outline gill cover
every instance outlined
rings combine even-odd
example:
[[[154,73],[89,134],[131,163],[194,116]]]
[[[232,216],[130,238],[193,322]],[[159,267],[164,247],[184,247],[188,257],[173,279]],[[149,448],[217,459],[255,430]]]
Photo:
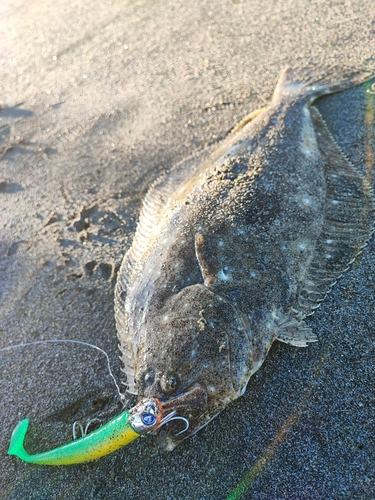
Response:
[[[161,423],[164,412],[158,400],[148,399],[142,401],[132,409],[125,411],[111,420],[103,426],[83,437],[49,451],[33,455],[28,454],[24,447],[24,441],[29,423],[28,419],[21,420],[14,430],[10,442],[8,454],[17,456],[25,462],[47,465],[67,465],[94,460],[111,453],[128,444],[142,434],[156,429]]]

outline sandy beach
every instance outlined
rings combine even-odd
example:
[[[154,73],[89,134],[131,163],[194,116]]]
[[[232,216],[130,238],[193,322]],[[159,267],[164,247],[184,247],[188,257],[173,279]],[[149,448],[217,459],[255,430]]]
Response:
[[[375,8],[373,0],[345,2],[318,0],[272,1],[267,3],[256,0],[180,1],[116,1],[78,0],[66,2],[14,0],[0,3],[0,348],[41,340],[70,339],[98,345],[108,353],[115,376],[123,381],[113,310],[114,286],[121,259],[131,243],[143,198],[153,180],[176,163],[192,156],[195,162],[206,157],[244,116],[268,103],[281,70],[287,65],[298,67],[347,64],[359,69],[375,68]],[[140,439],[120,451],[92,463],[61,467],[45,467],[26,464],[6,454],[12,430],[22,417],[31,419],[25,447],[36,454],[72,440],[72,422],[100,418],[104,423],[122,409],[103,354],[82,344],[39,344],[0,352],[0,500],[94,499],[229,500],[243,499],[262,500],[373,500],[375,496],[375,355],[375,248],[373,239],[308,322],[320,341],[303,350],[276,342],[262,367],[251,380],[245,394],[196,435],[170,453],[159,450],[153,437]],[[337,143],[350,160],[373,183],[375,135],[375,93],[363,86],[320,99],[317,105]]]

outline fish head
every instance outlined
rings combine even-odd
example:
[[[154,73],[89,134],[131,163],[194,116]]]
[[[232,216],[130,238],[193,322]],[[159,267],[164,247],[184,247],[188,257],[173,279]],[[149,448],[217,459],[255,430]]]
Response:
[[[165,408],[169,408],[189,421],[189,430],[176,437],[177,421],[159,430],[159,444],[168,449],[172,449],[183,439],[195,433],[234,400],[244,392],[251,370],[251,336],[245,316],[231,303],[199,283],[185,288],[168,299],[159,310],[149,312],[142,337],[141,347],[137,353],[136,380],[139,398],[157,398]],[[201,388],[197,397],[197,385]]]

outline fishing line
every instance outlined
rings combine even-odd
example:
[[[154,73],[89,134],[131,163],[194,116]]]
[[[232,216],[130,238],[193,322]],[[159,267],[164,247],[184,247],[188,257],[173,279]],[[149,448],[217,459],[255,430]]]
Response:
[[[104,350],[97,346],[93,344],[84,341],[67,339],[50,339],[48,340],[44,340],[22,343],[1,348],[0,347],[0,352],[7,351],[20,348],[33,346],[33,345],[53,343],[70,343],[82,345],[90,347],[95,349],[102,353],[106,358],[109,375],[112,377],[120,399],[124,406],[126,399],[126,395],[121,392],[119,385],[112,371],[109,356]]]

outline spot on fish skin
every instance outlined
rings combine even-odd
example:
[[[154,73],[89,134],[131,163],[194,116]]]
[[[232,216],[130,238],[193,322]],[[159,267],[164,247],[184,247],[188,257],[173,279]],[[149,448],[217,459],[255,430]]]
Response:
[[[215,387],[211,386],[209,386],[208,388],[208,392],[209,391],[213,393],[217,391],[216,390]]]
[[[167,322],[169,317],[168,315],[165,315],[163,318],[164,321]]]
[[[271,316],[273,320],[277,320],[280,319],[280,314],[279,314],[277,309],[275,308],[273,308],[271,312]]]
[[[326,254],[326,258],[329,259],[333,258],[332,257],[332,255],[330,254]]]
[[[253,271],[251,271],[250,274],[251,277],[256,277],[257,276],[255,272]]]
[[[303,204],[306,206],[310,206],[311,204],[312,203],[310,198],[306,197],[302,199]]]
[[[223,271],[225,270],[220,270],[217,275],[217,278],[222,280],[225,281],[230,281],[231,279],[232,278]]]
[[[221,247],[224,245],[224,242],[220,240],[218,243],[218,246]]]
[[[333,241],[332,239],[328,239],[327,238],[326,243],[330,245],[331,243],[332,245]]]
[[[331,203],[335,205],[336,205],[340,202],[337,200],[332,200],[332,202]]]
[[[304,243],[302,243],[298,245],[300,250],[305,250],[306,248],[306,244]]]

